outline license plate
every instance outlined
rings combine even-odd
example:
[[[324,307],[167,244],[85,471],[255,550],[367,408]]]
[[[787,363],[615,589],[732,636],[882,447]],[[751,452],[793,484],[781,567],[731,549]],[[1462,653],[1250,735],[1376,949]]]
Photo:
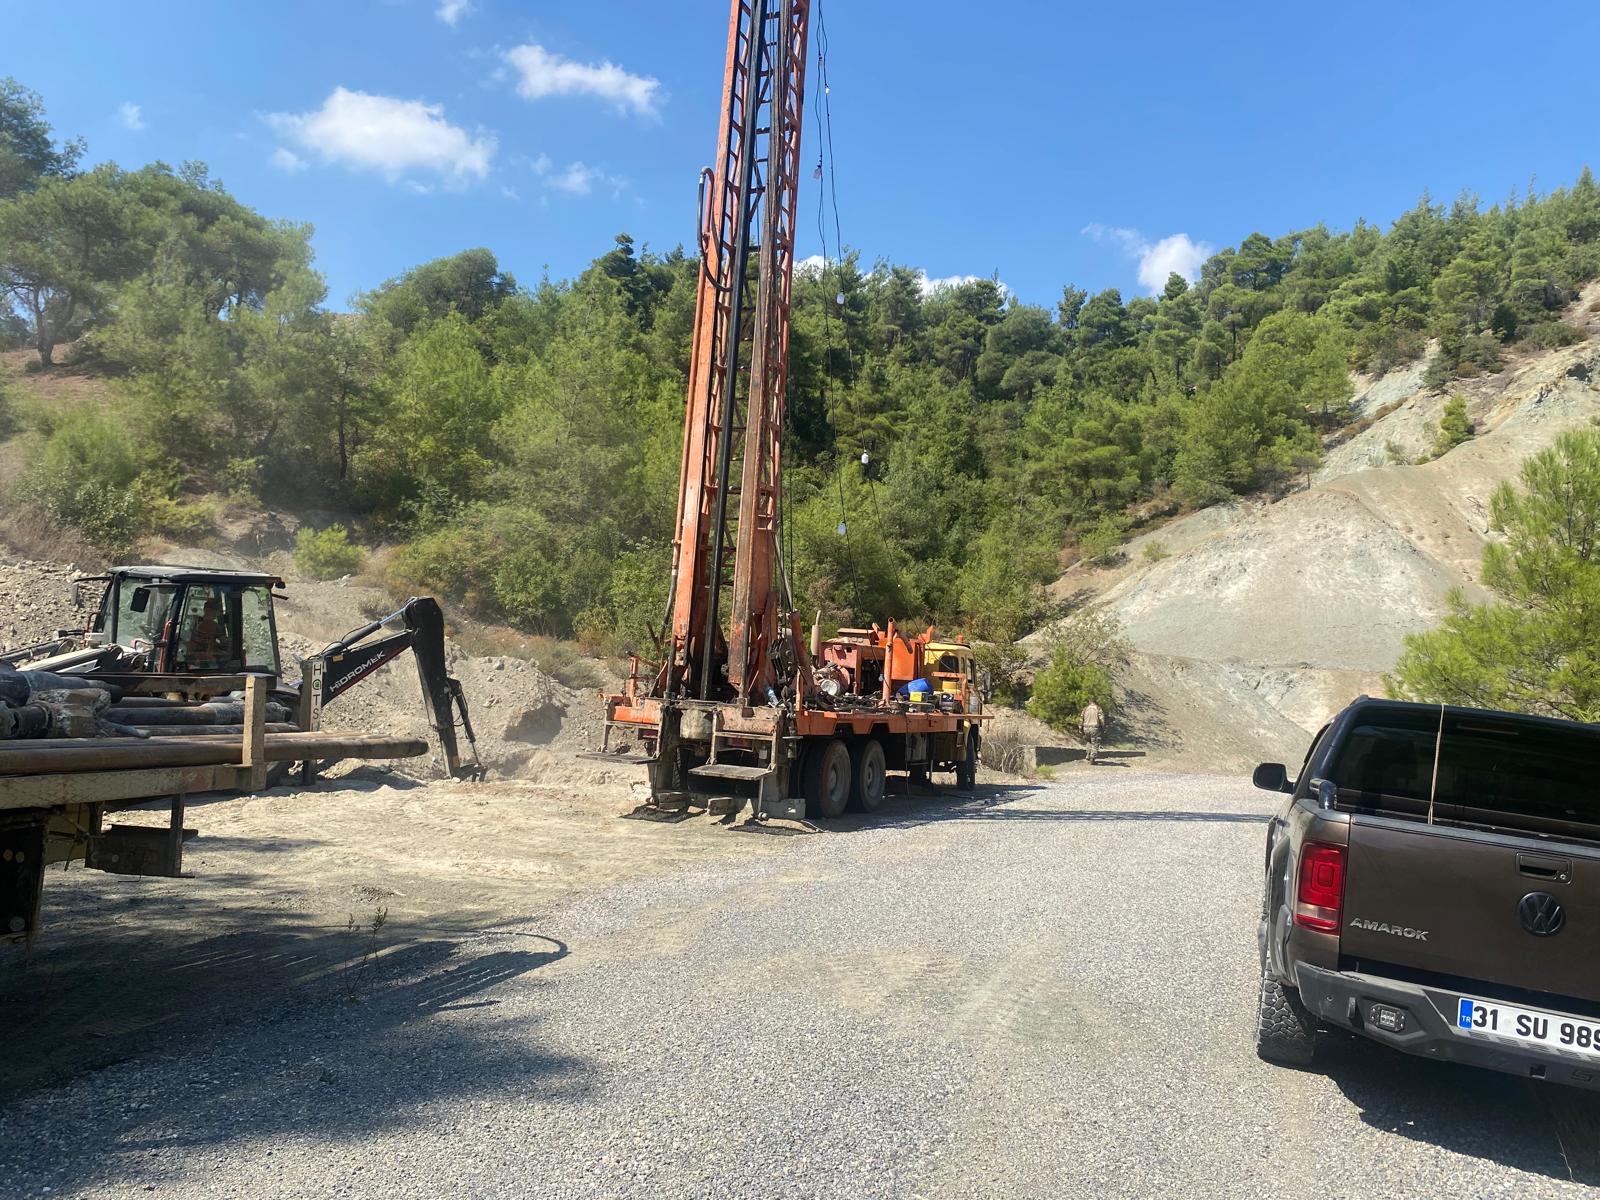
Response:
[[[1590,1058],[1600,1059],[1600,1023],[1565,1015],[1463,997],[1458,1002],[1457,1027],[1469,1035],[1507,1040],[1523,1044],[1575,1053]]]

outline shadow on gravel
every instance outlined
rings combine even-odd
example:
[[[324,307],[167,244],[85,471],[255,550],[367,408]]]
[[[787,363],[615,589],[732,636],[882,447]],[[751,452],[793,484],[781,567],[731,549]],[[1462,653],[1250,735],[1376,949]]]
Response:
[[[160,1191],[164,1171],[189,1150],[215,1154],[241,1140],[336,1149],[341,1143],[409,1124],[423,1107],[466,1105],[489,1095],[525,1097],[528,1103],[580,1098],[596,1072],[585,1059],[551,1053],[541,1046],[540,1015],[521,985],[515,1015],[502,1017],[494,989],[566,957],[565,943],[543,934],[475,928],[470,945],[457,936],[416,940],[396,931],[388,945],[258,910],[250,927],[196,940],[192,927],[119,928],[102,937],[83,936],[71,952],[0,970],[0,1020],[7,1034],[0,1061],[0,1177],[33,1195],[46,1187],[58,1193],[109,1186]]]
[[[1540,1084],[1491,1071],[1405,1055],[1352,1035],[1325,1033],[1314,1070],[1329,1077],[1360,1112],[1361,1121],[1372,1127],[1459,1154],[1493,1161],[1528,1172],[1589,1185],[1600,1185],[1600,1095],[1556,1085]]]
[[[1270,818],[1268,814],[1170,810],[1083,810],[1048,808],[1015,807],[1019,802],[1048,791],[1044,787],[1028,784],[993,784],[978,787],[973,793],[941,792],[894,798],[875,814],[854,814],[824,823],[827,830],[835,831],[881,828],[906,828],[951,821],[1041,822],[1183,822],[1237,824],[1265,824]]]

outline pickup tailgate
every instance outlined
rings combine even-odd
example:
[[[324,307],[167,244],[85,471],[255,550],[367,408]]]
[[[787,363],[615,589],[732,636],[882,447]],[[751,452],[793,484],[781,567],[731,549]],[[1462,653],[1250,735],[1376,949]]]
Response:
[[[1358,813],[1351,818],[1340,954],[1600,1002],[1600,847],[1591,848]]]

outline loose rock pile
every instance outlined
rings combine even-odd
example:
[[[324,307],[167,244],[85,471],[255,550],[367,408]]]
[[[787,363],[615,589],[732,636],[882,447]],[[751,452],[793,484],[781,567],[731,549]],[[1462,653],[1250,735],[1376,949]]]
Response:
[[[60,629],[82,627],[87,613],[74,606],[71,595],[73,579],[84,573],[70,564],[0,558],[0,650],[7,650],[48,640]],[[98,595],[85,595],[86,603],[93,603]],[[94,585],[88,585],[85,593],[92,593]]]

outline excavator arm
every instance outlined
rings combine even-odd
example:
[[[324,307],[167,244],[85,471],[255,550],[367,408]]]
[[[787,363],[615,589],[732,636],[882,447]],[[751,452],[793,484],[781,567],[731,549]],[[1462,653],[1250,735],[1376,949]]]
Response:
[[[304,670],[303,679],[314,679],[320,673],[319,707],[332,701],[408,650],[414,653],[430,723],[441,743],[449,773],[456,778],[481,779],[486,773],[477,756],[467,704],[459,681],[449,675],[446,666],[443,615],[438,602],[429,597],[414,597],[393,614],[358,628],[313,657],[321,666],[320,672]],[[471,755],[471,763],[463,762],[456,736],[457,716]],[[381,631],[389,631],[381,638],[372,637]]]

